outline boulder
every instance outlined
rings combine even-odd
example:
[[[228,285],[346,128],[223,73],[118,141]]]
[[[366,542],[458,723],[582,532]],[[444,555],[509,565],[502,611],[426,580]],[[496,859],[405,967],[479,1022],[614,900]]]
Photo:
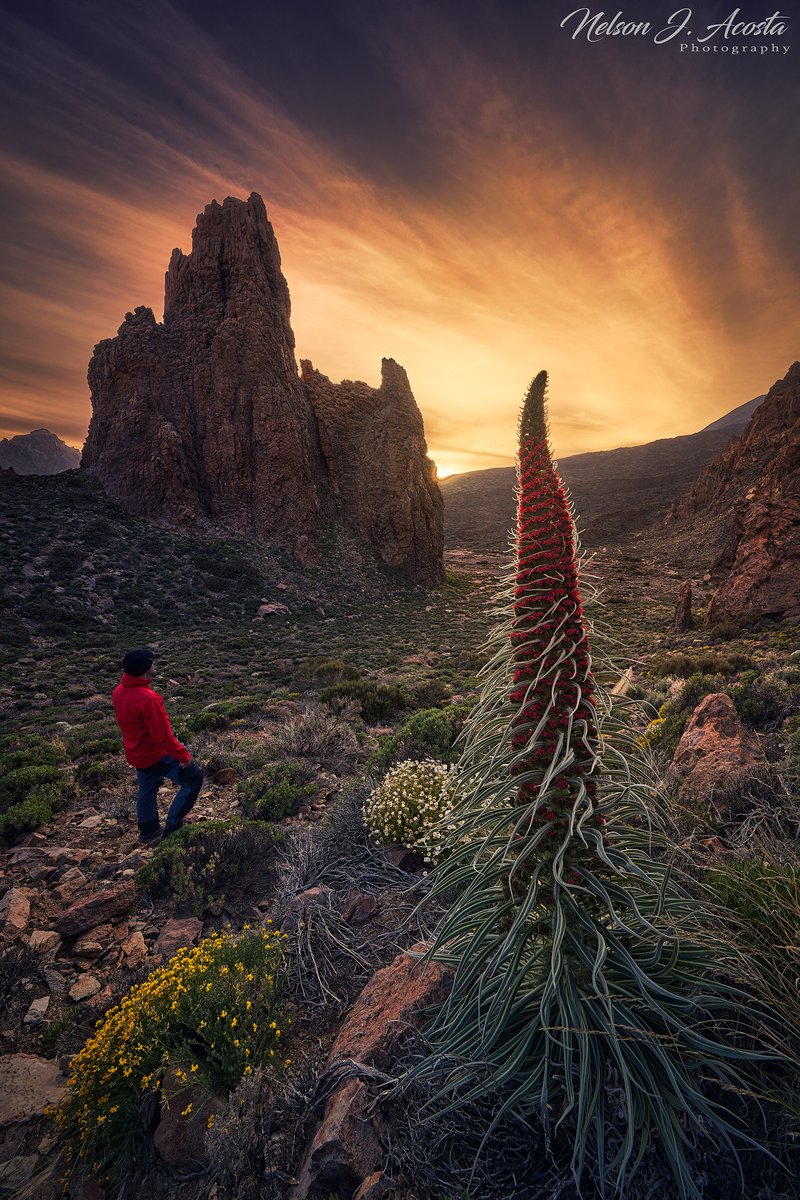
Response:
[[[30,916],[30,902],[26,893],[15,887],[11,887],[5,894],[0,902],[0,935],[7,940],[12,940],[21,936],[26,930]]]
[[[161,1118],[154,1135],[155,1147],[161,1158],[174,1167],[184,1169],[198,1168],[207,1162],[206,1135],[210,1119],[219,1117],[227,1110],[227,1103],[222,1097],[211,1095],[202,1083],[193,1080],[190,1063],[173,1061],[167,1069],[161,1089]]]
[[[69,988],[68,994],[71,999],[76,1002],[87,1000],[96,995],[101,989],[101,984],[99,980],[91,974],[86,973],[79,976],[75,983]]]
[[[128,912],[135,898],[135,884],[129,879],[89,895],[78,901],[60,915],[55,922],[58,933],[63,937],[74,937],[107,921],[113,917]]]
[[[731,698],[723,693],[713,693],[703,699],[691,715],[674,754],[668,776],[677,786],[684,800],[713,803],[714,792],[728,788],[738,779],[767,773],[767,762],[757,739],[743,725]]]
[[[162,928],[153,947],[153,953],[168,957],[174,954],[177,950],[194,944],[201,933],[203,926],[202,921],[193,917],[182,919],[170,918]]]
[[[0,1057],[0,1133],[25,1124],[31,1119],[42,1115],[46,1107],[57,1104],[62,1096],[67,1082],[56,1063],[31,1054],[22,1053]]]
[[[409,1033],[420,1025],[424,1010],[443,1001],[449,992],[453,981],[453,970],[437,961],[421,962],[420,958],[427,948],[424,944],[419,944],[410,951],[399,955],[386,967],[376,973],[360,994],[344,1023],[329,1055],[328,1066],[340,1059],[348,1059],[385,1069],[389,1068],[398,1056]]]
[[[370,1098],[367,1087],[361,1080],[351,1080],[338,1089],[327,1103],[321,1123],[307,1150],[298,1175],[298,1181],[290,1194],[290,1200],[304,1200],[310,1196],[334,1194],[350,1196],[375,1174],[383,1159],[383,1152],[378,1134],[368,1114]]]

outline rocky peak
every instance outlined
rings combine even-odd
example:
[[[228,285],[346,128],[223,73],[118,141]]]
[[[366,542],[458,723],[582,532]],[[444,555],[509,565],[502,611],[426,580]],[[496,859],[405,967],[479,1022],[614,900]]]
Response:
[[[254,193],[245,201],[229,197],[222,204],[212,201],[198,217],[189,255],[174,249],[166,276],[163,325],[147,307],[128,313],[116,337],[97,344],[89,368],[93,413],[82,464],[97,475],[108,493],[134,512],[164,523],[231,531],[263,539],[307,559],[310,545],[326,521],[343,519],[372,544],[384,559],[423,583],[442,579],[442,508],[433,466],[427,461],[422,421],[402,367],[386,359],[380,390],[355,383],[312,394],[298,377],[290,318],[290,298],[275,237],[262,198]],[[375,440],[363,436],[368,426]]]
[[[729,530],[729,546],[716,568],[721,584],[710,605],[711,619],[722,619],[750,612],[779,615],[800,612],[800,385],[800,362],[793,363],[785,377],[774,384],[752,416],[745,430],[702,472],[689,492],[669,512],[667,522],[704,514],[726,519]]]
[[[0,468],[11,468],[19,475],[49,475],[76,468],[80,463],[80,453],[47,429],[40,428],[23,435],[18,435],[0,440]]]
[[[347,380],[335,385],[305,360],[301,362],[301,380],[316,415],[322,451],[338,517],[378,549],[384,561],[420,582],[440,582],[443,577],[443,503],[436,479],[436,467],[428,457],[423,422],[404,369],[392,359],[383,358],[379,388]]]

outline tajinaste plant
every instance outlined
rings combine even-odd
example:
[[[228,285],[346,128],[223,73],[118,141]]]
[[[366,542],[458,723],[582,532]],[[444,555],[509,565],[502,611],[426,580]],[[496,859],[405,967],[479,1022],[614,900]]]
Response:
[[[589,1152],[601,1193],[610,1180],[618,1191],[656,1133],[684,1195],[699,1196],[685,1158],[698,1126],[729,1143],[735,1131],[725,1108],[701,1090],[700,1073],[735,1086],[737,1050],[723,1044],[719,1027],[738,1006],[703,924],[704,910],[672,879],[663,846],[651,829],[646,752],[627,739],[592,674],[589,637],[579,595],[577,541],[571,510],[550,455],[545,410],[546,372],[541,372],[531,384],[520,422],[516,572],[490,643],[494,649],[481,696],[464,729],[465,747],[454,776],[457,802],[448,816],[443,859],[433,872],[433,898],[458,896],[444,918],[432,954],[455,965],[455,986],[428,1033],[434,1053],[416,1073],[435,1075],[445,1061],[455,1062],[446,1086],[454,1107],[501,1087],[509,1094],[503,1109],[527,1116],[539,1111],[546,1127],[571,1129],[573,1174],[579,1180]],[[613,1141],[605,1142],[612,1122],[606,1106],[614,1094]]]

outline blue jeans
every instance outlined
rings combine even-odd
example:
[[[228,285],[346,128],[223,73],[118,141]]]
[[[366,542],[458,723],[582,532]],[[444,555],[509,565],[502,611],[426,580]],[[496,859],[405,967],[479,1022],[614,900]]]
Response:
[[[194,763],[182,764],[167,754],[156,763],[146,768],[137,768],[138,789],[137,810],[138,829],[141,835],[149,836],[158,832],[160,824],[157,802],[157,792],[166,777],[180,785],[168,812],[164,829],[165,836],[179,829],[185,817],[192,808],[203,784],[204,772]]]

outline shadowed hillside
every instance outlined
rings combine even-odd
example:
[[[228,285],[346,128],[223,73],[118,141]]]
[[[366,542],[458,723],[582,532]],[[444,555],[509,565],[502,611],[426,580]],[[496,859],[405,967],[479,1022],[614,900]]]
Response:
[[[699,473],[747,423],[749,416],[747,404],[733,423],[670,439],[661,439],[644,445],[570,456],[561,461],[558,468],[571,492],[585,546],[592,547],[616,541],[642,529],[664,516],[671,503],[691,486]],[[440,484],[445,501],[445,540],[448,547],[494,548],[503,544],[514,519],[515,468],[509,467],[472,472],[443,479]]]

